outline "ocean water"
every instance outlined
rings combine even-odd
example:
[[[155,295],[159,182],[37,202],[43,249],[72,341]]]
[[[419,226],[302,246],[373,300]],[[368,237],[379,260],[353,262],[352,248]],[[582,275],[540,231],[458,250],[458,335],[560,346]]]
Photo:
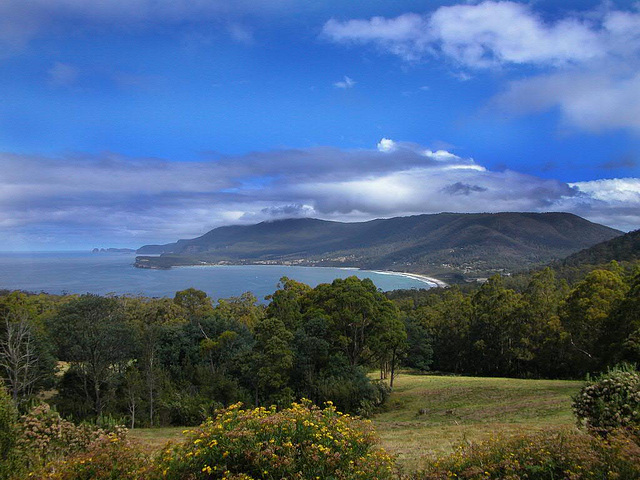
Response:
[[[397,289],[428,288],[434,285],[411,278],[386,273],[349,269],[314,267],[248,265],[244,266],[206,266],[178,267],[167,270],[140,269],[133,267],[135,254],[96,254],[88,252],[32,252],[28,253],[0,253],[0,289],[20,290],[58,294],[66,293],[127,294],[155,297],[173,297],[176,291],[192,287],[205,291],[213,299],[237,296],[249,290],[260,300],[276,290],[279,279],[285,276],[312,286],[353,275],[362,278],[370,278],[378,288],[385,291]]]

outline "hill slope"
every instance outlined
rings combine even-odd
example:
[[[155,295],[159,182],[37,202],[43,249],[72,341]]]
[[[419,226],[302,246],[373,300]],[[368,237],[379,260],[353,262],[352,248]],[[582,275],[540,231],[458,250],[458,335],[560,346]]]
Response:
[[[615,238],[600,243],[575,253],[563,260],[561,264],[567,266],[576,266],[585,264],[594,265],[604,264],[613,261],[624,262],[628,262],[640,260],[640,230],[636,230]]]
[[[138,249],[138,254],[161,254],[161,257],[137,257],[136,266],[151,268],[166,268],[171,266],[207,263],[276,263],[327,266],[352,266],[371,269],[390,269],[432,274],[450,272],[480,275],[502,270],[515,271],[561,258],[589,246],[619,236],[621,232],[566,213],[526,213],[460,214],[445,213],[433,215],[421,215],[352,223],[335,222],[313,219],[293,219],[265,222],[248,226],[232,226],[216,228],[200,237],[164,245],[149,245]]]

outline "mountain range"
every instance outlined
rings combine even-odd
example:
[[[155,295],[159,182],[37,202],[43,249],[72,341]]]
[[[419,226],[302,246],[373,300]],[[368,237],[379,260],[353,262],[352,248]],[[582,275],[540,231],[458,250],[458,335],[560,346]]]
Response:
[[[393,270],[444,276],[459,275],[478,277],[498,272],[514,272],[559,259],[601,242],[620,236],[622,232],[584,219],[569,213],[509,213],[470,214],[450,213],[412,216],[348,223],[306,218],[269,221],[256,224],[218,227],[199,237],[162,245],[146,245],[137,250],[136,266],[142,268],[167,268],[180,265],[219,264],[275,264],[317,266],[338,266]]]

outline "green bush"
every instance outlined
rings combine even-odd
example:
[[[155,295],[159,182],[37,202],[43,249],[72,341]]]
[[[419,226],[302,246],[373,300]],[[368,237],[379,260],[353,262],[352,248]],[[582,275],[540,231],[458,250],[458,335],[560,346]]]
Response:
[[[295,403],[289,408],[276,412],[275,408],[244,410],[237,404],[228,408],[196,429],[188,431],[188,440],[183,444],[165,450],[158,462],[156,474],[157,478],[176,479],[298,479],[386,479],[392,477],[393,461],[384,451],[375,448],[376,439],[369,422],[340,414],[330,403],[325,409],[319,409],[306,400],[299,404]]]
[[[0,479],[4,479],[9,477],[16,467],[16,460],[15,449],[18,436],[17,423],[17,412],[12,400],[8,394],[1,379],[0,380]]]
[[[623,433],[613,433],[607,440],[572,430],[559,432],[545,432],[508,438],[496,438],[484,443],[461,447],[452,454],[432,462],[421,472],[413,476],[417,480],[438,480],[453,479],[476,480],[601,480],[608,479],[631,480],[640,478],[640,448],[634,440]]]
[[[574,399],[573,406],[574,412],[580,424],[595,433],[605,436],[610,432],[619,428],[634,429],[640,428],[640,374],[633,368],[627,365],[623,365],[612,369],[598,377],[584,387]]]

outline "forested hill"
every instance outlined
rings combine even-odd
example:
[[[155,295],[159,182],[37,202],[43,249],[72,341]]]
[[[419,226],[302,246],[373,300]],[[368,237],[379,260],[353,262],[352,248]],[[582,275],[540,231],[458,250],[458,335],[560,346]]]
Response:
[[[583,279],[586,274],[595,269],[611,269],[610,263],[614,261],[623,266],[631,266],[640,260],[640,230],[636,230],[603,242],[577,252],[563,259],[552,262],[550,266],[555,272],[558,278],[564,279],[568,281],[572,284]]]
[[[231,226],[217,228],[197,238],[164,245],[148,245],[137,250],[138,254],[163,254],[159,257],[137,257],[136,266],[151,268],[167,268],[173,266],[206,263],[252,264],[269,263],[328,266],[353,266],[362,268],[400,270],[431,274],[456,273],[479,276],[501,271],[514,271],[549,262],[600,242],[619,236],[621,232],[567,213],[521,213],[465,214],[443,213],[444,214],[408,216],[354,223],[333,222],[314,219],[291,219],[267,222],[246,226]]]
[[[562,261],[561,264],[565,266],[577,266],[586,264],[591,265],[598,265],[607,263],[612,261],[625,262],[640,260],[640,230],[636,230],[626,234],[598,244],[573,254]]]

